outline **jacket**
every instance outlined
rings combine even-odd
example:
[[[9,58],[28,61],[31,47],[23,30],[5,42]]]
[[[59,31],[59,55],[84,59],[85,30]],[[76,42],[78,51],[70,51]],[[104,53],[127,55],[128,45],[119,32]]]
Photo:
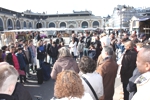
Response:
[[[79,42],[77,48],[78,52],[83,52],[84,44],[81,42]]]
[[[31,58],[32,60],[30,49],[29,51],[29,47],[28,49],[29,55],[26,55],[24,49],[23,52],[23,56],[24,54],[26,64],[28,64],[32,62]],[[27,56],[29,56],[29,60],[28,61]]]
[[[27,87],[25,87],[20,83],[17,82],[16,87],[12,95],[14,99],[15,97],[15,100],[32,100],[32,98],[30,94],[26,88]]]
[[[89,50],[88,52],[88,56],[92,59],[94,59],[96,55],[96,50],[95,49],[93,50]]]
[[[16,53],[16,57],[17,56],[20,68],[20,69],[24,69],[26,66],[25,58],[22,53]]]
[[[52,70],[51,74],[51,78],[54,79],[56,79],[58,73],[62,72],[64,70],[73,70],[78,73],[79,73],[79,69],[77,64],[74,58],[70,57],[60,57],[62,58],[58,58],[55,63]]]
[[[137,84],[137,91],[131,100],[150,100],[150,94],[149,96],[150,90],[150,72],[149,71],[145,73],[144,73],[137,78],[134,83]]]
[[[89,47],[91,44],[91,37],[89,36],[85,38],[85,48],[89,48]]]
[[[97,61],[97,67],[101,64],[103,63],[103,59],[101,54],[100,54]],[[116,60],[116,55],[114,51],[112,57],[115,62]]]
[[[117,74],[118,66],[117,64],[112,57],[109,57],[105,59],[102,64],[97,67],[96,72],[100,73],[101,74],[103,79],[104,93],[104,100],[113,100],[114,91],[114,87],[116,75]]]
[[[135,82],[134,84],[135,81],[141,74],[136,67],[133,73],[133,75],[129,80],[129,82],[127,86],[127,90],[129,93],[129,100],[131,100],[133,96],[137,91],[137,88]]]
[[[55,46],[51,46],[49,50],[49,55],[52,57],[56,57],[57,59],[58,55],[58,47],[57,46],[53,47]]]
[[[45,51],[46,51],[44,47],[45,46],[41,46],[37,48],[37,59],[41,60],[45,58]]]
[[[9,64],[14,66],[13,58],[12,57],[12,53],[8,53],[6,56],[6,62],[9,63]]]
[[[136,66],[136,64],[137,52],[133,49],[131,50],[127,50],[124,55],[122,60],[121,65],[122,65],[120,74],[121,76],[121,82],[126,83],[128,84],[129,80],[130,77],[131,79],[134,70]]]
[[[77,42],[72,43],[72,41],[69,45],[70,49],[70,53],[72,53],[73,52],[76,57],[78,55],[77,46]]]

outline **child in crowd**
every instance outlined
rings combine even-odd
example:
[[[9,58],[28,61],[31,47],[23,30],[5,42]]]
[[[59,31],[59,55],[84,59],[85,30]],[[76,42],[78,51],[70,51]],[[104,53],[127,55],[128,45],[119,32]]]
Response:
[[[20,46],[17,51],[16,55],[18,59],[18,61],[20,68],[21,71],[19,71],[20,73],[20,82],[23,83],[22,78],[24,78],[24,82],[26,82],[26,78],[25,71],[26,73],[25,69],[26,65],[25,58],[22,52],[22,50],[23,50]],[[24,72],[24,73],[23,74],[23,72]]]

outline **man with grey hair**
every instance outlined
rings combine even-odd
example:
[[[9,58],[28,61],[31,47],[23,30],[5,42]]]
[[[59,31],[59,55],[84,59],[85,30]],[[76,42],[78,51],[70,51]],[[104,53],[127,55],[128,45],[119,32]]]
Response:
[[[110,42],[111,44],[111,39],[107,36],[105,36],[100,39],[102,47],[103,48],[105,46],[110,46],[111,48]],[[100,54],[97,61],[97,66],[98,66],[103,63],[103,59],[101,54]],[[112,57],[116,62],[116,56],[114,50],[113,53]]]
[[[101,54],[103,61],[103,63],[97,67],[96,73],[97,72],[102,75],[103,79],[104,93],[104,100],[113,100],[114,90],[115,79],[116,77],[118,66],[114,59],[112,58],[113,56],[113,52],[114,52],[112,48],[113,47],[108,46],[104,46]]]
[[[5,62],[1,62],[3,63],[0,63],[0,100],[13,100],[13,97],[11,96],[14,91],[17,81],[18,77],[18,73],[16,69],[12,66]]]

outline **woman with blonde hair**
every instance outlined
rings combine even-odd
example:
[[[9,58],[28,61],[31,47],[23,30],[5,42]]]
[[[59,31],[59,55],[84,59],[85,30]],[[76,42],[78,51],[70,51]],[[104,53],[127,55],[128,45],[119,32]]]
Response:
[[[65,71],[64,71],[58,74],[54,89],[54,98],[50,99],[53,100],[93,100],[91,96],[87,93],[84,93],[84,88],[82,84],[82,82],[79,76],[76,72],[67,70]]]
[[[51,78],[54,79],[56,79],[58,73],[59,73],[65,70],[72,70],[78,73],[79,73],[79,69],[77,64],[73,57],[72,57],[70,53],[69,48],[65,47],[63,47],[58,50],[59,54],[59,56],[55,63],[54,64],[51,74]]]

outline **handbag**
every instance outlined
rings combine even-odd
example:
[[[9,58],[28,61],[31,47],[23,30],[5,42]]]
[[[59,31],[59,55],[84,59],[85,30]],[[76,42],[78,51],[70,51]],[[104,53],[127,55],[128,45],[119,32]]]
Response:
[[[87,84],[91,90],[96,99],[97,100],[99,100],[95,91],[91,85],[86,78],[82,76],[83,79]]]

